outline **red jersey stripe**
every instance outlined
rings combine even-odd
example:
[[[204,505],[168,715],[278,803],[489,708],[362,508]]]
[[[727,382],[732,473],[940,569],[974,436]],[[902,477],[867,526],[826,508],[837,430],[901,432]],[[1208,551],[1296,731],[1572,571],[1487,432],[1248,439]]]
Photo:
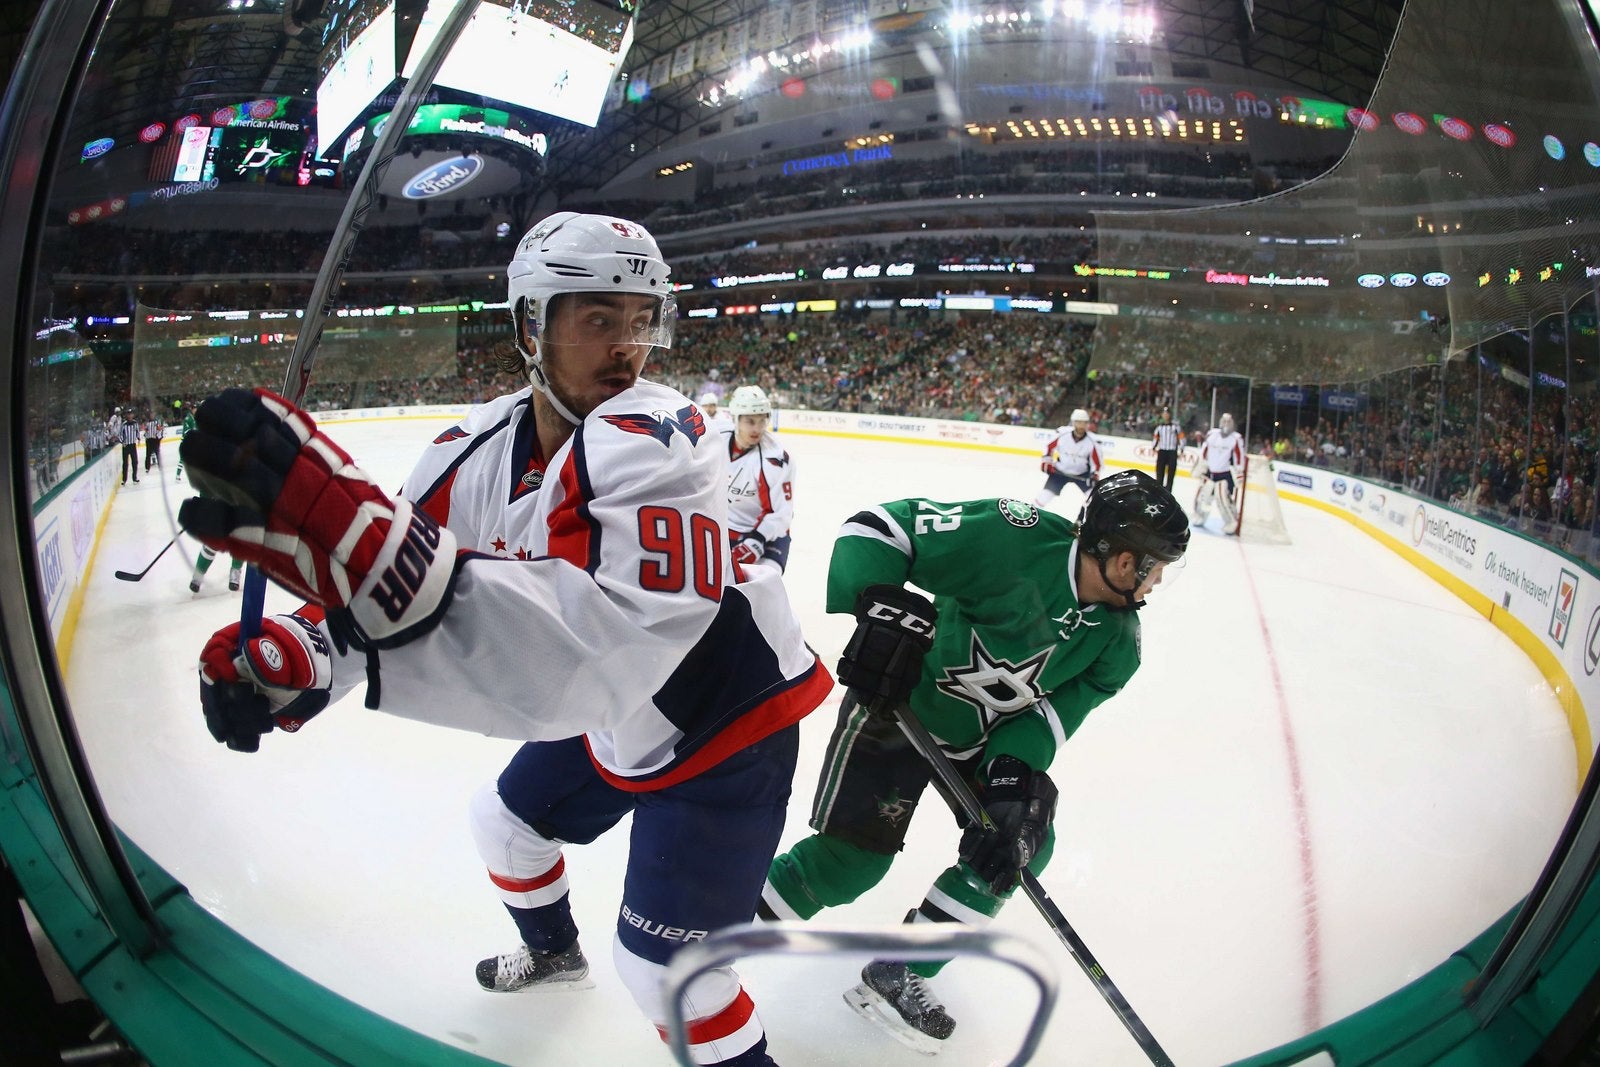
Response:
[[[460,468],[455,466],[449,473],[443,482],[439,483],[417,506],[428,514],[442,527],[447,526],[450,512],[452,486]]]
[[[588,568],[591,562],[592,525],[576,467],[576,448],[560,468],[558,481],[562,491],[562,501],[550,514],[547,554],[583,569]]]
[[[694,777],[716,765],[736,752],[798,721],[820,704],[832,689],[833,679],[819,659],[814,659],[813,667],[797,684],[754,707],[682,762],[658,776],[644,779],[631,779],[617,775],[599,764],[590,748],[591,759],[602,778],[615,787],[628,792],[649,792],[663,789]]]

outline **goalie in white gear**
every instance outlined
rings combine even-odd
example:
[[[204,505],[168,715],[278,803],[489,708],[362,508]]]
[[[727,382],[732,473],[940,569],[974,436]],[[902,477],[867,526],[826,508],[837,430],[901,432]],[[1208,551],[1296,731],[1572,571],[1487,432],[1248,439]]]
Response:
[[[1195,524],[1203,524],[1208,516],[1211,499],[1215,499],[1225,525],[1232,533],[1236,512],[1237,484],[1234,471],[1242,467],[1244,460],[1244,444],[1242,436],[1235,430],[1231,413],[1222,413],[1218,426],[1210,429],[1206,434],[1194,472],[1199,481],[1194,507]]]
[[[1069,425],[1060,427],[1045,448],[1041,460],[1041,468],[1047,476],[1046,483],[1036,496],[1035,503],[1042,508],[1055,500],[1067,483],[1075,484],[1086,497],[1102,474],[1103,466],[1098,443],[1089,429],[1090,415],[1080,407],[1072,412]]]
[[[781,573],[786,567],[791,541],[790,529],[793,518],[794,462],[786,447],[768,428],[772,411],[770,399],[762,388],[753,385],[736,388],[726,408],[734,422],[724,432],[729,465],[728,488],[729,530],[734,562],[746,570],[757,566],[773,568]]]

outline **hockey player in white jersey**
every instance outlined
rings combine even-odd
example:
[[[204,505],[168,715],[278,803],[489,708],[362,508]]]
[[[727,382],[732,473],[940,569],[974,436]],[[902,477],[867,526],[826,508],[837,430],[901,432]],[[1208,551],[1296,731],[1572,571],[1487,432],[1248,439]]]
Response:
[[[1074,484],[1086,496],[1101,476],[1103,467],[1098,443],[1089,429],[1089,413],[1080,407],[1071,413],[1070,425],[1059,427],[1055,436],[1045,447],[1041,460],[1041,468],[1047,476],[1046,483],[1036,496],[1035,504],[1043,509],[1056,499],[1067,483]]]
[[[1200,448],[1200,455],[1194,471],[1199,481],[1194,508],[1195,524],[1203,524],[1208,516],[1211,500],[1215,500],[1227,528],[1232,532],[1237,492],[1234,470],[1241,467],[1245,460],[1243,437],[1235,430],[1232,414],[1223,412],[1219,420],[1219,426],[1209,429]]]
[[[729,464],[728,485],[729,530],[733,559],[746,572],[755,567],[773,568],[780,573],[785,569],[790,548],[793,513],[794,464],[789,451],[768,428],[772,407],[769,397],[759,386],[742,386],[735,390],[726,408],[736,424],[724,433]]]
[[[825,699],[833,681],[806,645],[777,573],[760,570],[735,585],[728,538],[725,455],[686,396],[638,377],[651,346],[670,347],[675,314],[666,265],[650,233],[624,219],[560,211],[529,230],[508,269],[510,306],[531,387],[477,407],[428,447],[397,498],[386,496],[305,414],[267,391],[230,390],[205,402],[180,449],[201,497],[184,502],[179,521],[204,542],[247,560],[311,603],[295,615],[273,615],[241,649],[238,624],[219,630],[202,653],[202,706],[214,737],[247,752],[275,727],[292,731],[364,679],[369,708],[529,743],[470,802],[472,831],[492,883],[521,936],[514,951],[478,963],[475,978],[488,991],[585,984],[588,968],[569,905],[563,846],[590,842],[632,813],[632,837],[613,949],[619,976],[652,1024],[666,1026],[661,980],[675,950],[715,929],[750,920],[783,826],[797,750],[798,721]],[[770,1064],[763,1027],[731,967],[700,976],[687,990],[690,1045],[697,1063],[749,1067]]]
[[[712,392],[705,392],[698,402],[704,415],[708,432],[715,433],[733,429],[733,420],[729,413],[722,409],[719,394]]]

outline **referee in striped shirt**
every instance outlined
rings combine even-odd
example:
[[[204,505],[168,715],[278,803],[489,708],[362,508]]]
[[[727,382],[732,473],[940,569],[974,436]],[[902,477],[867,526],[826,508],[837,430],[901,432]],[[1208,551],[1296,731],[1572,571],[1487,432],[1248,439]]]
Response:
[[[1160,484],[1170,491],[1173,486],[1177,464],[1177,459],[1181,429],[1172,419],[1169,410],[1164,408],[1161,413],[1161,422],[1154,427],[1152,442],[1156,451],[1155,475]]]
[[[120,439],[122,447],[122,477],[121,484],[126,485],[131,466],[134,484],[139,483],[139,467],[138,444],[141,438],[141,427],[130,411],[129,417],[120,424]]]

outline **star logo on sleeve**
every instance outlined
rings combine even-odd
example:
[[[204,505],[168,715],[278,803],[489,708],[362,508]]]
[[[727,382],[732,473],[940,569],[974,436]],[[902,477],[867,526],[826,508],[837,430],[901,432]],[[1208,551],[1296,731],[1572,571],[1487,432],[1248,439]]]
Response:
[[[972,705],[978,712],[987,728],[1001,717],[1019,713],[1039,702],[1045,694],[1038,680],[1055,648],[1048,648],[1020,662],[1013,662],[991,655],[975,631],[971,635],[970,661],[965,665],[946,668],[936,686],[947,695]]]
[[[497,552],[505,552],[506,548],[506,541],[502,538],[495,538],[492,543],[493,549]]]

